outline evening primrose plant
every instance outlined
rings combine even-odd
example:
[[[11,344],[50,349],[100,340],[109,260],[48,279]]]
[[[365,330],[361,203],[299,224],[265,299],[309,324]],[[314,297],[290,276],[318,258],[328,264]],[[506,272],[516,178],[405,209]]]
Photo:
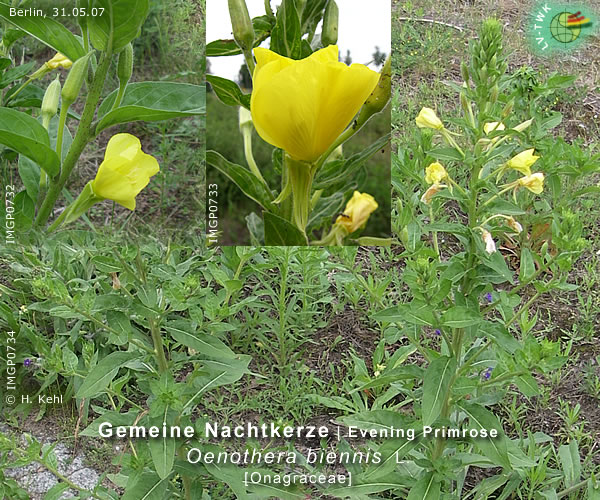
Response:
[[[403,252],[402,287],[406,295],[401,303],[375,313],[383,337],[373,355],[372,371],[356,362],[356,378],[347,398],[356,412],[339,419],[341,423],[376,430],[394,428],[415,431],[415,439],[405,436],[366,443],[365,449],[382,454],[380,463],[351,468],[356,492],[366,492],[412,500],[447,498],[533,498],[531,490],[538,490],[541,498],[583,498],[584,492],[598,492],[594,478],[568,477],[559,463],[529,452],[535,443],[553,439],[538,432],[528,440],[503,429],[495,407],[510,390],[517,390],[527,399],[541,394],[540,383],[567,361],[560,344],[536,334],[535,302],[543,294],[571,291],[577,287],[568,282],[568,273],[588,243],[583,237],[583,224],[565,202],[554,207],[547,191],[560,188],[566,180],[535,146],[552,126],[551,122],[537,123],[531,116],[517,121],[513,96],[502,92],[507,88],[506,63],[502,48],[502,29],[498,20],[485,20],[477,39],[471,42],[469,62],[462,65],[462,83],[450,85],[457,91],[461,116],[450,118],[443,109],[426,106],[415,117],[414,143],[399,146],[391,180],[398,195],[395,205],[395,227]],[[559,447],[578,471],[581,464],[576,442]],[[534,471],[543,464],[556,479],[537,489]],[[353,497],[350,488],[332,487],[325,493],[340,498]],[[454,435],[425,433],[425,429],[453,429]],[[540,240],[539,224],[546,226],[548,235]],[[597,192],[582,190],[569,201],[573,204],[578,196]],[[476,478],[485,477],[474,484],[471,469],[477,468]]]
[[[87,183],[80,194],[73,193],[75,201],[56,211],[61,195],[71,199],[69,191],[72,174],[86,146],[109,128],[134,121],[153,121],[204,114],[206,89],[202,86],[169,82],[130,82],[133,71],[134,57],[132,43],[139,33],[149,11],[149,0],[79,0],[76,6],[79,34],[74,34],[60,22],[60,17],[34,17],[10,15],[10,5],[0,2],[3,36],[0,48],[2,80],[9,87],[2,97],[0,112],[0,142],[5,148],[1,160],[7,163],[15,158],[24,189],[15,194],[15,219],[18,232],[32,228],[53,230],[78,218],[96,203],[111,200],[131,210],[135,210],[135,198],[160,169],[156,159],[142,151],[139,139],[129,134],[115,134],[101,147],[105,148],[104,159],[94,179]],[[30,35],[57,52],[54,56],[34,70],[34,62],[16,67],[17,51],[14,46],[18,39]],[[105,84],[114,70],[118,86],[105,97]],[[44,90],[41,78],[49,73],[57,75]],[[57,211],[58,215],[48,228],[48,222]],[[69,124],[75,127],[75,135],[71,135]]]
[[[244,139],[244,155],[249,168],[232,163],[216,151],[207,151],[207,163],[225,175],[262,208],[262,221],[256,215],[247,217],[252,240],[268,245],[334,245],[367,243],[359,238],[359,231],[368,231],[368,217],[378,205],[376,200],[363,205],[370,210],[361,210],[360,223],[355,223],[356,192],[365,200],[373,196],[361,190],[365,175],[363,163],[385,146],[389,138],[388,133],[362,151],[345,159],[342,145],[360,130],[371,117],[383,111],[390,98],[391,81],[390,58],[386,60],[380,74],[361,64],[347,65],[338,61],[337,33],[338,25],[338,6],[334,0],[283,1],[274,14],[267,1],[265,15],[250,19],[244,0],[228,1],[234,40],[218,40],[207,44],[207,56],[227,56],[243,53],[252,78],[252,94],[245,94],[234,82],[208,74],[207,79],[215,93],[226,104],[240,107],[240,130]],[[275,147],[272,166],[257,165],[252,153],[252,127],[266,143]],[[273,167],[282,174],[278,189],[271,189],[261,171]],[[372,246],[390,244],[389,240],[364,236]],[[270,37],[270,49],[257,46]],[[323,20],[321,34],[316,33],[317,26]]]

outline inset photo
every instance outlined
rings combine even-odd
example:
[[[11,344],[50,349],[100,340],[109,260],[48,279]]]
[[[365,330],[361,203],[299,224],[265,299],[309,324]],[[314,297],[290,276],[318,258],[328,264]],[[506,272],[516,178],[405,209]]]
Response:
[[[207,210],[207,243],[214,245],[302,246],[309,245],[334,246],[348,245],[385,246],[391,243],[390,115],[391,71],[390,1],[380,1],[367,5],[359,0],[319,0],[266,2],[262,0],[234,1],[207,0],[207,156],[206,202]]]
[[[48,234],[73,229],[97,232],[161,235],[168,229],[172,233],[190,225],[199,234],[204,219],[198,194],[204,181],[204,124],[205,102],[204,67],[204,10],[199,1],[125,0],[110,2],[104,0],[70,1],[0,2],[0,24],[2,35],[0,51],[0,176],[7,192],[6,215],[14,217],[14,223],[6,227],[8,238],[27,245],[34,241],[33,232]]]

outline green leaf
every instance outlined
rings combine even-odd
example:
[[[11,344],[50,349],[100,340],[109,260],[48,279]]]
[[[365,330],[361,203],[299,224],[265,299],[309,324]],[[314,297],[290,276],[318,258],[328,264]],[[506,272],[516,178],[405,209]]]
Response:
[[[42,168],[53,178],[59,171],[60,164],[57,154],[50,148],[50,140],[47,132],[41,124],[35,119],[25,113],[15,110],[7,108],[0,108],[0,143],[14,150],[30,159],[36,163]]]
[[[514,381],[515,384],[524,396],[528,397],[532,397],[540,394],[540,390],[537,382],[534,377],[528,374],[517,377]]]
[[[521,250],[521,257],[519,275],[519,280],[522,282],[528,280],[536,271],[534,262],[533,257],[531,252],[528,248],[524,247]]]
[[[458,403],[461,408],[467,415],[469,419],[470,427],[479,430],[484,429],[488,432],[493,429],[498,430],[498,437],[494,438],[477,438],[472,440],[485,456],[491,460],[494,464],[508,469],[512,468],[508,455],[507,448],[507,441],[500,424],[496,416],[482,406],[477,404],[470,404],[465,401]]]
[[[373,464],[367,468],[364,474],[361,478],[367,479],[382,478],[387,477],[388,474],[395,470],[399,460],[405,457],[419,443],[419,439],[415,438],[416,439],[394,438],[387,439],[377,450],[381,457],[379,464]]]
[[[143,472],[133,486],[128,485],[127,489],[121,498],[121,500],[162,500],[164,497],[168,483],[167,479],[163,479],[154,472]]]
[[[148,439],[148,445],[155,469],[161,479],[166,479],[172,472],[175,454],[176,442],[174,438],[170,437],[161,436]],[[161,430],[163,427],[163,422],[169,425],[167,421],[167,408],[164,415],[150,420],[150,426],[156,426]]]
[[[104,8],[105,10],[101,16],[91,16],[87,17],[91,43],[97,49],[103,51],[107,49],[109,39],[112,37],[112,52],[117,53],[131,41],[137,37],[149,11],[149,0],[95,0],[92,5],[97,8]]]
[[[558,452],[564,475],[564,479],[565,487],[569,488],[580,481],[581,471],[581,460],[578,447],[578,444],[576,440],[572,440],[568,445],[560,445]]]
[[[232,180],[242,191],[246,196],[260,204],[264,209],[275,212],[276,208],[272,205],[273,195],[257,177],[252,172],[241,166],[230,162],[217,152],[210,150],[206,152],[206,164],[215,168]]]
[[[15,212],[14,210],[15,228],[18,230],[27,230],[31,228],[35,214],[35,208],[34,203],[25,190],[24,190],[15,195],[14,202]]]
[[[340,212],[344,203],[344,198],[343,193],[337,192],[328,197],[324,197],[320,198],[315,207],[310,214],[307,226],[307,230],[314,228],[318,228],[324,221],[332,218],[336,214]]]
[[[443,405],[447,398],[447,394],[450,389],[452,380],[456,371],[456,359],[453,357],[442,356],[431,362],[426,371],[424,377],[423,390],[422,413],[423,425],[428,426],[432,425],[440,415]]]
[[[451,161],[462,161],[463,159],[462,155],[456,149],[452,148],[437,148],[427,152],[427,154],[438,160]]]
[[[231,106],[242,106],[249,110],[250,110],[250,102],[251,94],[244,94],[236,83],[228,79],[212,75],[206,75],[206,80],[211,86],[218,98],[225,104]]]
[[[279,54],[294,59],[300,59],[302,53],[301,42],[301,32],[300,21],[294,0],[283,0],[277,11],[277,19],[271,35],[270,49]]]
[[[36,62],[31,61],[31,62],[12,68],[2,74],[0,81],[0,90],[17,80],[19,80],[29,74],[32,70]]]
[[[83,382],[76,394],[77,399],[92,397],[104,391],[116,375],[119,369],[128,362],[140,355],[132,352],[117,351],[110,354],[105,357],[92,369]]]
[[[428,472],[412,487],[406,500],[439,500],[441,484],[435,477],[434,472]]]
[[[197,351],[205,356],[221,359],[232,359],[236,357],[235,353],[216,337],[203,333],[196,332],[196,325],[189,320],[182,319],[170,321],[164,326],[165,330],[178,342]]]
[[[265,245],[270,246],[304,246],[308,244],[305,234],[300,231],[295,225],[280,217],[270,212],[264,212],[263,216],[264,220],[265,241]]]
[[[69,485],[65,483],[57,483],[44,495],[43,500],[59,500],[64,492],[69,489]]]
[[[390,473],[383,479],[368,481],[363,484],[353,481],[352,486],[338,485],[326,489],[325,492],[327,495],[334,496],[341,499],[360,499],[360,500],[372,498],[370,495],[389,490],[396,490],[400,488],[405,488],[413,481],[408,477],[393,473]]]
[[[480,323],[482,319],[480,313],[472,308],[464,306],[455,306],[447,310],[442,316],[441,321],[443,325],[449,328],[465,328]]]
[[[314,189],[325,189],[347,181],[354,173],[358,169],[370,158],[387,144],[390,138],[390,134],[386,134],[378,139],[368,147],[359,153],[357,153],[345,160],[330,161],[324,164],[318,172],[313,185]]]
[[[394,322],[405,322],[422,326],[434,326],[435,320],[430,306],[416,301],[407,304],[403,304],[389,308],[372,315],[372,318],[379,321]]]
[[[121,104],[117,109],[111,110],[119,90],[114,91],[102,102],[98,112],[100,119],[96,129],[96,134],[109,127],[122,123],[128,123],[134,121],[142,121],[149,122],[205,114],[205,87],[191,84],[168,82],[142,82],[128,84]]]
[[[50,17],[14,16],[10,16],[10,5],[4,2],[0,2],[0,17],[32,36],[46,45],[63,54],[73,61],[75,61],[86,54],[81,42],[66,28],[60,23]]]

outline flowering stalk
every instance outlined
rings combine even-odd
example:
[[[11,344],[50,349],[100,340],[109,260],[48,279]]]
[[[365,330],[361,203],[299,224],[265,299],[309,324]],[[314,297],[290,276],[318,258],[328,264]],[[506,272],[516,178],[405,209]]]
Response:
[[[59,178],[51,181],[51,185],[42,204],[35,220],[35,226],[40,227],[46,223],[57,199],[62,189],[66,183],[75,165],[91,136],[90,126],[93,119],[111,61],[111,52],[110,47],[107,51],[103,53],[100,60],[91,86],[90,87],[84,108],[78,128],[68,153],[62,166]]]

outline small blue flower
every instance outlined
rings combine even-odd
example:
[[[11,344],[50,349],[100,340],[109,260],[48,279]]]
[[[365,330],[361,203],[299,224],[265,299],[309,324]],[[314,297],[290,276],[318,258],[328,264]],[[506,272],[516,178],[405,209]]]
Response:
[[[489,380],[491,376],[493,369],[490,367],[489,367],[484,371],[483,376],[483,378],[487,380]]]
[[[490,304],[493,300],[493,298],[491,292],[488,292],[485,296],[485,297]]]
[[[441,334],[441,330],[439,329],[435,329],[435,334],[436,336],[440,336]]]
[[[26,358],[23,363],[25,367],[29,367],[32,363],[31,359],[27,358]]]

